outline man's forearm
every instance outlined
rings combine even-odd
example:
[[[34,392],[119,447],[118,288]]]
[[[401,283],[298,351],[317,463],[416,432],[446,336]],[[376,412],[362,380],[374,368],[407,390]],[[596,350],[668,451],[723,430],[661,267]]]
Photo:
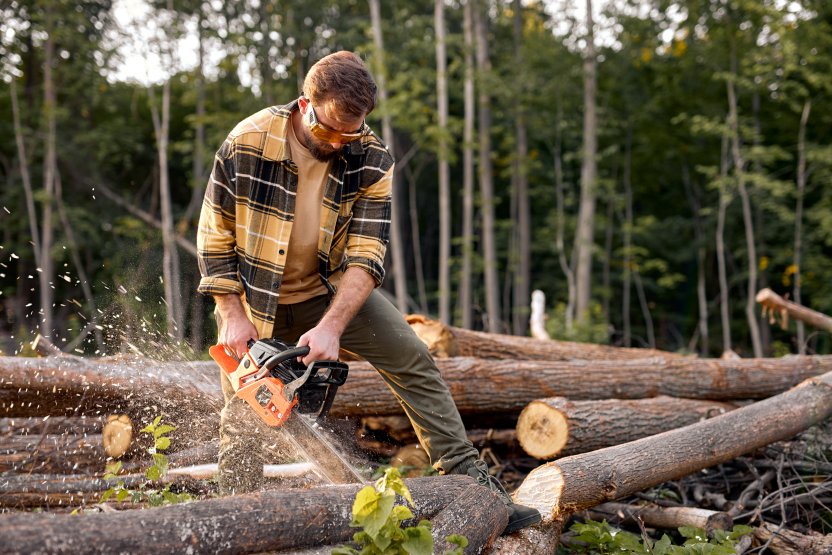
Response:
[[[225,294],[223,295],[213,295],[220,316],[223,322],[238,316],[246,316],[240,296],[235,294]]]
[[[349,323],[359,311],[372,291],[375,287],[375,279],[363,269],[356,267],[351,267],[346,270],[340,282],[337,292],[324,316],[318,326],[328,329],[340,337]]]

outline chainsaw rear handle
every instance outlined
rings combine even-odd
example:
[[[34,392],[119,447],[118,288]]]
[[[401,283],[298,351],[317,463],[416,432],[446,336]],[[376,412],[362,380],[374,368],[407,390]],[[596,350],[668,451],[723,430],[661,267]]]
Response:
[[[305,356],[310,352],[310,346],[299,346],[288,349],[276,355],[269,358],[262,366],[260,370],[255,377],[255,379],[260,379],[281,363],[290,359]]]

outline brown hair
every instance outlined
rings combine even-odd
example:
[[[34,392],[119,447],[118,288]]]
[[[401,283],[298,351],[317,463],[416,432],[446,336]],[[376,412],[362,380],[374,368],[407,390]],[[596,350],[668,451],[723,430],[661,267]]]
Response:
[[[366,66],[359,56],[349,51],[339,51],[322,58],[311,67],[304,80],[303,93],[314,104],[323,107],[327,102],[337,115],[349,119],[362,118],[375,108],[376,85]]]

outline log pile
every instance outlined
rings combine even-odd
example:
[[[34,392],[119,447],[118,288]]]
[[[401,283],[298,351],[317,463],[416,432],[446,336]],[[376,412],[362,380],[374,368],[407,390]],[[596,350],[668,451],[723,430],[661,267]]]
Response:
[[[435,537],[440,543],[450,529],[466,535],[474,545],[465,552],[551,553],[568,519],[586,510],[606,511],[653,526],[700,523],[709,529],[723,528],[757,510],[759,518],[771,510],[770,489],[775,471],[752,474],[739,499],[708,489],[690,491],[677,507],[609,504],[673,480],[678,484],[707,467],[734,464],[743,455],[789,439],[832,414],[832,356],[796,356],[777,359],[704,359],[645,349],[629,349],[490,334],[444,326],[421,317],[411,317],[411,325],[429,347],[464,419],[469,438],[504,481],[517,483],[516,500],[539,508],[546,518],[543,526],[498,539],[495,534],[506,518],[505,510],[487,491],[458,476],[409,482],[421,515],[433,520]],[[150,460],[138,431],[160,413],[177,429],[169,459],[173,470],[165,483],[201,497],[215,489],[205,481],[216,472],[218,415],[223,403],[214,362],[159,362],[140,359],[97,360],[50,355],[39,359],[0,358],[0,509],[46,508],[51,513],[78,506],[96,506],[101,493],[114,482],[102,479],[105,463],[121,458],[126,485],[147,483],[141,473]],[[180,526],[142,537],[146,549],[168,549],[175,537],[187,537],[195,552],[301,550],[348,541],[354,530],[349,529],[349,508],[357,486],[311,487],[320,480],[313,475],[302,483],[306,489],[202,500],[188,505],[149,510],[141,522],[181,522]],[[399,461],[419,475],[429,463],[400,407],[376,371],[365,361],[354,361],[346,384],[340,388],[331,412],[343,440],[355,429],[354,445],[361,447],[370,467],[378,456]],[[62,514],[0,515],[0,543],[21,551],[56,551],[23,535],[60,537],[67,550],[81,553],[93,530],[105,526],[118,531],[106,549],[119,552],[135,540],[125,504],[107,503],[107,513],[85,515],[83,525],[69,527]],[[258,526],[223,523],[222,515],[247,510]],[[769,528],[760,528],[757,539],[780,537]],[[279,539],[256,528],[287,530]],[[280,516],[265,514],[279,506],[291,508]],[[820,545],[806,530],[785,530],[806,537]]]

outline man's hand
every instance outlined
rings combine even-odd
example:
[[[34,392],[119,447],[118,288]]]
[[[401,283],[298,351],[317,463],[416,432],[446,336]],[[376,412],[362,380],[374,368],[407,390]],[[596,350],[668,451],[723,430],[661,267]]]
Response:
[[[298,341],[297,346],[309,345],[310,351],[305,357],[300,359],[303,364],[308,365],[317,360],[337,360],[339,355],[340,343],[340,334],[326,325],[322,322],[301,336]]]
[[[251,321],[246,317],[239,295],[228,294],[230,295],[218,295],[214,297],[217,304],[220,320],[220,327],[218,335],[218,344],[223,345],[228,353],[239,360],[248,350],[247,344],[250,339],[259,340],[258,332]]]

